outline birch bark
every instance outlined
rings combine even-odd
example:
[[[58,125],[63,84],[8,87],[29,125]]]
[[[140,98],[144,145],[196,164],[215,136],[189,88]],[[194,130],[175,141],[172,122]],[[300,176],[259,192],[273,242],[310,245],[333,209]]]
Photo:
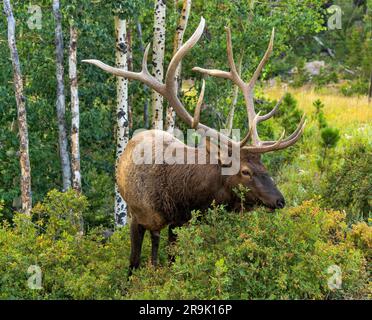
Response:
[[[118,77],[117,80],[117,153],[117,161],[125,149],[129,140],[128,97],[128,80],[123,78]],[[127,58],[128,48],[126,41],[127,37],[127,25],[126,21],[115,15],[116,45],[116,66],[124,70],[128,70],[128,62]],[[125,225],[127,216],[127,207],[124,200],[119,193],[117,183],[115,186],[115,223],[118,227]]]
[[[165,41],[165,30],[166,4],[166,0],[155,0],[154,27],[153,50],[153,74],[158,81],[163,82],[164,72],[164,63]],[[163,130],[163,97],[155,91],[152,91],[152,127],[155,129]]]
[[[15,31],[15,21],[12,10],[11,5],[9,0],[4,0],[4,9],[8,24],[8,43],[11,55],[13,70],[14,84],[17,109],[18,127],[19,131],[20,149],[21,187],[22,210],[25,214],[29,215],[31,211],[32,207],[31,178],[31,173],[29,155],[29,151],[28,128],[27,121],[26,100],[24,95],[24,91],[21,70],[19,58],[16,44]]]
[[[191,7],[191,0],[184,0],[182,10],[180,14],[179,22],[177,27],[175,37],[174,39],[173,56],[183,44],[183,40],[184,34],[186,29],[189,16]],[[175,125],[176,116],[175,112],[172,107],[168,104],[166,115],[166,128],[168,133],[173,133]],[[177,89],[181,88],[181,76],[182,62],[180,62],[176,71],[176,75]]]
[[[62,176],[63,187],[64,191],[65,191],[71,187],[71,172],[70,161],[68,151],[68,145],[66,129],[65,110],[64,76],[63,55],[63,47],[62,20],[60,9],[60,0],[53,0],[53,12],[56,24],[55,31],[56,57],[56,67],[57,89],[57,98],[56,105],[58,125],[59,141],[59,150],[61,162]]]
[[[132,37],[129,23],[127,20],[126,33],[127,54],[127,67],[128,71],[133,71],[133,60],[132,41]],[[132,106],[133,108],[132,101],[132,97],[128,95],[128,115],[129,127],[129,131],[130,133],[133,128],[133,111]]]
[[[145,98],[144,109],[143,119],[144,123],[144,128],[148,129],[149,127],[149,99],[146,97],[148,96],[147,94],[149,89],[144,83],[143,85]],[[143,40],[142,27],[140,22],[138,21],[136,21],[137,34],[139,39],[140,51],[141,49],[142,54],[144,54],[145,50]]]
[[[80,157],[79,134],[80,123],[79,100],[78,89],[77,66],[77,51],[78,31],[75,26],[70,26],[70,37],[69,60],[69,77],[70,81],[71,101],[71,113],[72,117],[71,122],[71,157],[72,179],[72,186],[76,191],[81,192],[81,178]]]

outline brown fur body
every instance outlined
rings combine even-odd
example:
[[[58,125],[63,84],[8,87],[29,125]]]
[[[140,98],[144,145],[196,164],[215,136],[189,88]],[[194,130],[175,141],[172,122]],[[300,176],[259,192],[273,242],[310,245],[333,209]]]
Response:
[[[221,167],[217,164],[206,164],[202,165],[196,164],[135,164],[132,157],[134,148],[144,139],[150,142],[156,133],[164,136],[164,147],[168,147],[172,143],[178,144],[180,149],[191,149],[166,132],[154,130],[148,130],[131,139],[118,163],[117,183],[121,194],[127,203],[130,215],[147,230],[159,231],[168,224],[180,226],[191,218],[191,211],[197,209],[207,209],[214,199],[218,203],[230,203],[233,197],[224,190],[223,186],[226,180],[221,174]],[[199,149],[193,148],[196,155]],[[152,145],[153,154],[155,154],[154,146]]]
[[[191,211],[207,209],[214,200],[218,204],[225,204],[230,210],[241,209],[241,201],[236,195],[234,189],[240,185],[245,186],[249,191],[245,196],[244,205],[246,209],[257,204],[262,204],[271,208],[282,208],[284,204],[284,198],[276,187],[260,160],[260,156],[241,148],[239,153],[240,169],[238,173],[230,176],[221,174],[221,164],[212,164],[208,156],[207,164],[156,164],[154,158],[159,154],[164,155],[164,150],[172,146],[175,154],[178,150],[183,155],[190,153],[197,159],[202,149],[189,147],[167,132],[156,130],[149,130],[140,133],[130,140],[123,154],[119,159],[117,173],[117,183],[121,194],[128,206],[128,213],[131,218],[131,247],[130,270],[139,266],[143,237],[146,230],[151,231],[152,245],[152,264],[157,265],[157,252],[159,244],[160,231],[169,224],[169,243],[175,242],[176,237],[172,231],[174,227],[181,226],[191,219]],[[148,164],[137,164],[134,160],[138,154],[145,156],[143,152],[138,153],[138,146],[144,147],[151,151],[152,161]],[[159,151],[155,146],[160,144],[164,147]],[[157,136],[160,141],[155,141]]]

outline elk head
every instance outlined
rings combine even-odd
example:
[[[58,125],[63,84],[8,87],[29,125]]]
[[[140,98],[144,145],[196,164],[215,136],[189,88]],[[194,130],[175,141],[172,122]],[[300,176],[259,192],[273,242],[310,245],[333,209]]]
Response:
[[[239,151],[237,157],[240,164],[238,172],[233,175],[224,178],[225,186],[231,193],[234,188],[240,185],[247,187],[249,191],[245,198],[248,205],[261,204],[273,209],[284,207],[285,201],[282,195],[275,185],[261,161],[261,154],[286,148],[296,143],[303,133],[305,122],[304,117],[295,131],[289,137],[285,138],[285,131],[277,141],[260,141],[257,130],[257,124],[270,118],[276,113],[281,101],[268,113],[260,116],[260,112],[256,113],[254,105],[254,86],[273,49],[274,33],[273,29],[269,45],[260,63],[249,82],[243,81],[236,69],[233,54],[230,29],[226,27],[227,43],[227,57],[230,71],[225,71],[213,69],[193,68],[194,71],[207,75],[230,80],[242,91],[246,105],[249,129],[247,135],[239,142],[234,140],[212,128],[200,123],[200,113],[205,87],[204,79],[200,96],[193,116],[190,115],[177,96],[175,76],[177,68],[183,58],[195,45],[203,34],[205,22],[203,17],[194,33],[173,56],[169,65],[165,78],[165,83],[161,83],[150,74],[147,67],[147,59],[150,46],[148,45],[144,54],[141,72],[131,72],[109,66],[98,60],[85,60],[83,61],[94,65],[114,75],[134,80],[139,80],[166,98],[181,120],[194,129],[207,131],[209,136],[216,141],[217,148],[223,145],[230,149],[236,147]],[[247,145],[248,141],[252,142]]]

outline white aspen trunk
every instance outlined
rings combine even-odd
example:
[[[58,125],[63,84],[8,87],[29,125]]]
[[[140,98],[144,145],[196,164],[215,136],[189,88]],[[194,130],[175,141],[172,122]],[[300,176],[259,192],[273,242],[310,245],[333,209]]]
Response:
[[[69,77],[70,81],[71,101],[71,113],[72,117],[71,122],[71,157],[72,179],[72,186],[75,191],[81,192],[81,175],[80,158],[79,135],[80,122],[79,103],[78,89],[77,66],[77,50],[78,32],[76,27],[70,25],[70,37],[69,60]]]
[[[158,81],[163,82],[164,72],[164,63],[165,41],[165,30],[166,4],[166,0],[155,0],[154,27],[153,50],[153,74]],[[163,130],[163,97],[155,91],[152,91],[152,127],[155,129]]]
[[[143,84],[145,96],[144,111],[143,119],[144,123],[144,128],[148,129],[149,127],[149,98],[148,100],[147,95],[149,88],[144,84]],[[139,40],[140,49],[143,54],[145,50],[143,42],[142,28],[141,23],[137,20],[136,22],[137,32]]]
[[[30,215],[32,207],[31,176],[29,153],[28,127],[27,123],[26,100],[24,94],[23,84],[20,63],[16,45],[15,32],[15,21],[9,0],[4,0],[4,10],[7,18],[8,26],[8,42],[11,55],[13,70],[15,94],[17,107],[17,113],[19,134],[20,146],[20,157],[21,179],[21,189],[22,209],[23,213]]]
[[[235,85],[234,88],[233,96],[232,105],[229,112],[226,124],[227,134],[229,136],[230,136],[233,128],[233,123],[235,110],[238,98],[239,88],[239,87]],[[240,56],[239,62],[238,65],[238,70],[239,77],[241,74],[242,64],[244,53],[243,51]]]
[[[55,33],[56,55],[56,67],[57,89],[57,99],[56,104],[58,124],[59,142],[59,151],[61,160],[62,178],[63,182],[63,186],[64,192],[71,187],[71,172],[70,161],[68,151],[68,145],[66,129],[65,110],[64,76],[63,55],[63,47],[62,20],[60,9],[60,4],[59,0],[53,0],[53,11],[56,24]]]
[[[126,147],[129,139],[128,98],[128,80],[123,78],[118,77],[117,80],[117,153],[117,161]],[[122,20],[117,16],[115,16],[116,44],[116,66],[124,70],[128,70],[128,62],[127,57],[128,47],[126,42],[127,36],[127,30],[126,20]],[[115,223],[117,227],[125,225],[127,217],[127,206],[124,200],[121,196],[118,190],[117,183],[115,186]]]
[[[183,40],[184,34],[186,29],[189,16],[191,7],[191,0],[183,0],[183,6],[182,10],[180,14],[179,22],[177,27],[175,36],[174,41],[173,56],[183,44]],[[173,133],[175,125],[176,114],[172,107],[168,104],[166,115],[166,124],[167,132]],[[181,68],[182,63],[181,61],[177,68],[175,78],[176,76],[177,88],[178,90],[181,85]]]
[[[127,24],[126,28],[127,32],[126,36],[127,52],[127,67],[128,71],[133,71],[133,59],[132,44],[132,40],[130,26],[128,21]],[[129,130],[130,133],[133,128],[133,121],[132,104],[132,100],[128,93],[128,112]]]

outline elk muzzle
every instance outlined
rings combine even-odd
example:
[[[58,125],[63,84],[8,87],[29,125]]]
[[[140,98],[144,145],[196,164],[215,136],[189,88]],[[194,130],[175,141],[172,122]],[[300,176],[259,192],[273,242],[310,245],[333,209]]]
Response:
[[[285,200],[282,194],[278,189],[275,184],[272,178],[267,174],[256,175],[253,179],[254,181],[254,187],[251,189],[254,195],[259,201],[263,203],[263,205],[271,209],[283,209],[285,206]]]

